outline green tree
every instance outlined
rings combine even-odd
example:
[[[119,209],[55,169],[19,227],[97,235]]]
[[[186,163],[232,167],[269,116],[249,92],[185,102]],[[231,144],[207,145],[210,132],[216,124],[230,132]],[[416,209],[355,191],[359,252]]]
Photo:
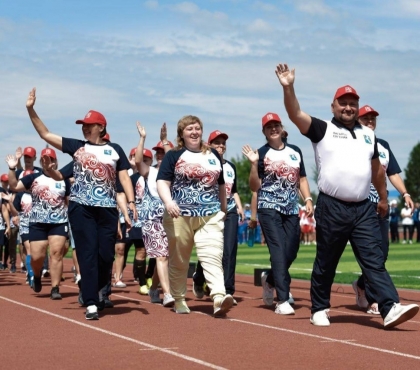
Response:
[[[238,156],[235,158],[231,158],[230,161],[236,166],[237,176],[237,190],[239,195],[241,199],[242,205],[246,204],[251,202],[252,193],[249,187],[249,178],[250,170],[251,166],[249,161],[246,157],[242,156]]]
[[[414,201],[420,201],[420,141],[413,148],[409,156],[407,167],[405,169],[405,184],[408,192],[411,196]]]

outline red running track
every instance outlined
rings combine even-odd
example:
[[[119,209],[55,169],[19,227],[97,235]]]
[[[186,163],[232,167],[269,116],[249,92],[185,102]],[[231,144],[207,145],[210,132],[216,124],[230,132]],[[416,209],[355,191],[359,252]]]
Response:
[[[18,273],[0,272],[0,329],[1,333],[0,364],[1,369],[30,369],[36,367],[44,370],[69,369],[205,369],[260,369],[274,367],[291,369],[420,369],[420,348],[419,343],[420,315],[394,329],[384,330],[381,318],[363,313],[355,304],[355,297],[350,285],[334,285],[332,294],[331,327],[314,327],[309,323],[310,311],[309,284],[304,281],[292,281],[292,292],[295,299],[296,316],[283,316],[274,314],[274,308],[264,307],[261,297],[261,288],[253,286],[253,276],[237,275],[237,291],[235,296],[239,304],[231,310],[225,319],[212,318],[212,303],[210,299],[198,300],[193,296],[190,284],[187,297],[191,315],[177,315],[170,309],[149,302],[148,297],[137,294],[138,285],[131,283],[124,289],[113,288],[112,298],[115,307],[101,312],[99,321],[87,321],[84,317],[84,308],[79,307],[77,301],[78,289],[71,279],[71,260],[65,260],[65,274],[67,278],[60,288],[64,300],[54,301],[49,299],[50,279],[43,279],[44,286],[41,294],[35,294],[25,283],[24,274]],[[420,303],[420,291],[399,290],[402,303]],[[131,275],[127,272],[124,280],[128,281]]]

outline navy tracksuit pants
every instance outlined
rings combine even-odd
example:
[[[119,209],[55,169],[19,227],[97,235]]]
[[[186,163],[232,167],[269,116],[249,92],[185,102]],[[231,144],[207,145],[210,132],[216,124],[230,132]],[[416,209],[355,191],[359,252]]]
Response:
[[[330,308],[330,294],[338,263],[348,241],[350,241],[353,251],[368,284],[374,299],[378,304],[380,313],[384,319],[393,305],[399,302],[398,294],[392,281],[385,267],[384,255],[381,248],[382,238],[375,207],[369,200],[358,202],[344,202],[320,192],[315,212],[316,226],[316,236],[317,240],[316,253],[311,280],[311,298],[312,302],[311,313]]]

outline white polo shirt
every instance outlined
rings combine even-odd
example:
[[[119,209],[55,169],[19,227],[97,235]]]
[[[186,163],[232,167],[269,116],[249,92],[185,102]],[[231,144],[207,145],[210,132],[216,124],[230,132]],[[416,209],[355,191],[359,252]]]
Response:
[[[315,160],[318,172],[318,185],[319,191],[337,199],[349,202],[359,202],[368,198],[370,190],[371,178],[371,159],[379,157],[376,138],[372,130],[358,123],[351,130],[337,121],[333,117],[332,121],[325,121],[312,117],[312,122],[309,131],[305,136],[311,139],[315,155]]]

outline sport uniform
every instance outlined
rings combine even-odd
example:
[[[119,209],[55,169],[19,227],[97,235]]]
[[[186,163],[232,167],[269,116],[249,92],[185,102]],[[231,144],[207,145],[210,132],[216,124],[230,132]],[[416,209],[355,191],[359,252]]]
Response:
[[[226,294],[222,270],[224,214],[221,210],[219,195],[219,186],[224,184],[223,168],[219,154],[213,149],[206,152],[193,152],[185,148],[168,151],[162,161],[157,178],[171,183],[171,199],[178,204],[180,211],[180,216],[174,219],[165,211],[163,218],[163,225],[167,235],[169,246],[169,275],[171,294],[177,302],[185,299],[187,274],[189,266],[189,261],[193,245],[195,244],[198,258],[202,265],[207,283],[211,291],[211,297]]]
[[[381,233],[374,204],[369,200],[371,177],[371,160],[379,156],[375,135],[372,130],[357,123],[351,130],[333,118],[330,123],[313,117],[308,133],[304,134],[312,141],[318,173],[318,186],[320,191],[315,212],[317,228],[317,248],[311,280],[311,297],[312,303],[311,312],[315,313],[330,307],[330,300],[331,288],[339,260],[346,246],[347,240],[351,243],[355,256],[375,295],[375,300],[378,304],[381,315],[384,319],[395,302],[399,302],[398,294],[390,277],[385,268],[383,253],[381,247]]]
[[[299,196],[300,178],[306,176],[302,153],[298,147],[290,144],[285,144],[282,149],[274,149],[267,143],[258,150],[259,157],[258,166],[258,175],[261,180],[261,186],[258,192],[257,209],[259,221],[270,253],[271,269],[266,280],[271,286],[275,286],[278,300],[282,302],[288,301],[291,278],[288,270],[296,257],[299,247],[300,232],[299,217]]]
[[[112,143],[97,145],[85,141],[63,138],[62,151],[73,156],[73,171],[66,176],[74,178],[74,183],[71,187],[69,209],[69,218],[76,246],[81,275],[84,279],[81,288],[84,305],[90,306],[99,304],[99,298],[98,291],[108,283],[110,271],[113,263],[118,223],[118,214],[116,200],[116,178],[119,171],[129,169],[130,165],[124,152],[118,144]]]
[[[21,237],[22,242],[29,241],[29,220],[30,214],[32,207],[32,195],[26,192],[18,192],[15,196],[13,202],[14,208],[18,211],[19,215],[19,233]]]

